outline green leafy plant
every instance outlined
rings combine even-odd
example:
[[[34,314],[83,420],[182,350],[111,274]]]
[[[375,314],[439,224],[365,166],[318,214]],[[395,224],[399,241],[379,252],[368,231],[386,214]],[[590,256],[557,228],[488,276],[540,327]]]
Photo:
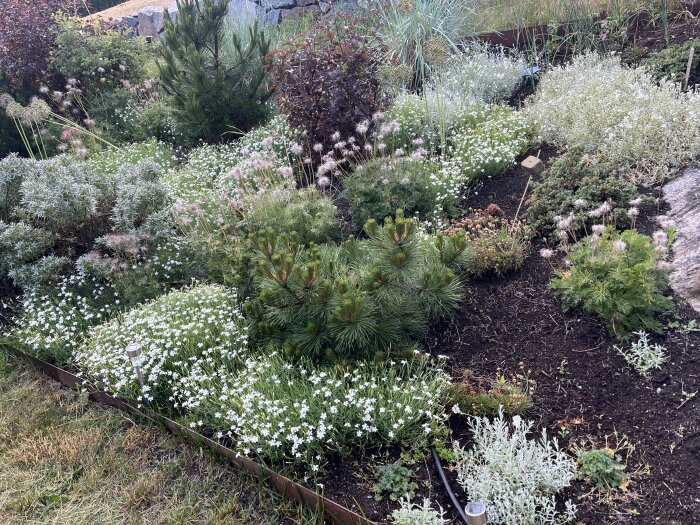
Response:
[[[158,64],[162,86],[166,93],[171,96],[175,118],[188,133],[190,140],[195,141],[199,139],[220,140],[224,134],[234,131],[246,131],[267,118],[269,109],[265,103],[272,95],[263,58],[270,51],[270,43],[262,29],[256,23],[240,30],[248,32],[247,39],[237,33],[231,34],[233,51],[232,56],[222,53],[224,45],[224,26],[227,18],[228,4],[227,0],[177,0],[178,13],[175,19],[166,13],[160,51],[161,59]]]
[[[580,478],[589,479],[598,489],[605,490],[610,490],[624,486],[629,478],[628,474],[625,472],[626,466],[621,457],[616,451],[608,448],[600,448],[602,449],[577,450],[577,459],[579,467],[578,474]]]
[[[465,238],[440,236],[424,240],[419,234],[416,221],[403,217],[403,212],[398,210],[395,219],[387,218],[382,228],[372,219],[364,227],[369,239],[361,241],[352,239],[340,246],[327,245],[306,247],[300,244],[296,233],[277,235],[271,229],[253,235],[252,240],[257,256],[255,284],[258,291],[257,297],[246,305],[246,311],[254,321],[254,335],[271,345],[284,348],[290,355],[332,360],[345,359],[411,353],[417,340],[431,323],[448,315],[456,308],[461,296],[461,284],[454,271],[464,267]]]
[[[652,239],[633,230],[617,233],[609,226],[600,233],[595,233],[566,249],[570,267],[558,270],[550,285],[561,298],[565,309],[579,307],[602,318],[606,323],[611,334],[626,338],[630,332],[639,329],[658,331],[662,329],[661,323],[655,318],[656,314],[669,309],[672,305],[672,299],[663,294],[668,285],[668,276],[657,266],[661,259],[660,252]],[[662,249],[668,249],[663,243]]]
[[[675,45],[650,54],[641,60],[641,64],[647,68],[657,80],[670,79],[681,84],[684,80],[688,64],[690,49],[695,47],[695,57],[691,65],[689,83],[692,86],[694,82],[698,81],[698,74],[700,71],[700,56],[697,55],[700,50],[700,40],[691,40],[681,45]]]
[[[412,480],[414,473],[403,465],[399,460],[397,462],[386,465],[381,465],[376,468],[377,476],[377,480],[373,488],[376,499],[381,500],[384,495],[388,495],[391,501],[397,501],[402,498],[406,497],[410,499],[414,496],[415,491],[419,486]]]
[[[538,232],[546,234],[555,234],[557,230],[557,217],[567,217],[573,213],[571,224],[567,229],[574,234],[588,230],[597,219],[588,214],[605,201],[610,204],[613,220],[619,228],[629,227],[633,220],[628,211],[639,196],[636,186],[614,170],[614,166],[598,163],[589,163],[582,149],[573,148],[554,160],[543,174],[542,180],[532,184],[532,192],[528,200],[527,215],[533,229]]]

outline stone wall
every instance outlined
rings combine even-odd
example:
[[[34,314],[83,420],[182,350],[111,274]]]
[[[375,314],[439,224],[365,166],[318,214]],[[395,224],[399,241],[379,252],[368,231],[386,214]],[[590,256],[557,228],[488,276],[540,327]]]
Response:
[[[288,19],[298,18],[310,14],[324,14],[330,12],[333,7],[331,1],[321,0],[229,0],[229,16],[236,20],[247,21],[257,20],[266,25],[276,25]],[[116,25],[135,35],[158,38],[163,29],[164,21],[164,8],[144,7],[140,12],[114,21]],[[357,0],[335,0],[335,6],[341,5],[345,8],[357,6]],[[176,16],[178,11],[175,2],[167,8],[170,14]]]

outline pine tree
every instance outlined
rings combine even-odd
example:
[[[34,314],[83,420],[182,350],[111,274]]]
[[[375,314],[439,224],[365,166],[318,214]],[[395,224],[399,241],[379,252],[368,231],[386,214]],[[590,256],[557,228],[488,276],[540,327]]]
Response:
[[[218,140],[233,131],[246,131],[263,121],[268,115],[266,102],[272,94],[263,60],[270,48],[270,41],[256,23],[240,31],[247,31],[246,41],[236,32],[229,34],[225,28],[228,9],[227,0],[177,0],[178,15],[173,19],[166,9],[164,30],[161,40],[161,59],[158,64],[162,84],[166,92],[173,97],[175,116],[189,139]]]

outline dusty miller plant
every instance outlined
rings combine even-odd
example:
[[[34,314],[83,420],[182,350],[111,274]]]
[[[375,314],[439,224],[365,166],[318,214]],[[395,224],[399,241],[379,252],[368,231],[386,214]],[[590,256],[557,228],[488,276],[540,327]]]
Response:
[[[614,346],[615,350],[623,357],[628,364],[635,368],[638,373],[644,377],[649,377],[651,370],[660,368],[663,363],[667,360],[666,349],[657,343],[653,345],[649,343],[649,337],[647,333],[641,330],[634,333],[639,337],[638,341],[632,343],[629,348]]]
[[[577,508],[568,500],[564,514],[559,513],[556,508],[555,495],[568,486],[576,474],[576,463],[559,449],[557,441],[549,441],[544,428],[540,440],[528,440],[527,436],[533,426],[518,416],[514,417],[510,428],[501,411],[493,421],[481,417],[471,418],[470,428],[474,442],[473,449],[466,450],[456,443],[454,447],[457,463],[458,482],[472,500],[486,502],[490,523],[506,525],[545,525],[571,521]]]

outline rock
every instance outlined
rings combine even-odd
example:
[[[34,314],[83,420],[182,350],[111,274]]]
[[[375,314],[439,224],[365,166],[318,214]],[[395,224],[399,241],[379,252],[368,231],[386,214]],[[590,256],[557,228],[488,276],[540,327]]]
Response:
[[[280,15],[280,21],[291,19],[298,19],[303,17],[311,13],[319,13],[320,9],[318,5],[312,5],[308,6],[304,6],[296,7],[291,9],[283,10]]]
[[[270,26],[275,26],[279,24],[281,16],[282,10],[278,9],[274,9],[269,11],[264,15],[263,20],[263,24]]]
[[[230,0],[228,7],[228,13],[231,20],[240,23],[245,23],[252,22],[256,20],[263,20],[265,13],[265,8],[251,0]]]
[[[157,8],[150,6],[146,6],[138,14],[138,19],[139,35],[149,37],[158,38],[164,27],[164,8]],[[176,16],[177,12],[177,8],[176,3],[167,8],[171,16]]]
[[[317,5],[317,0],[296,0],[296,5],[300,7],[305,7],[315,5]]]
[[[674,221],[677,229],[676,238],[673,247],[673,265],[675,270],[671,275],[671,287],[677,294],[686,299],[695,310],[700,312],[700,169],[688,169],[680,176],[664,185],[663,190],[664,198],[671,208],[667,216]]]
[[[297,5],[297,0],[268,0],[262,4],[272,10],[279,9],[291,8]]]
[[[129,28],[133,28],[137,27],[139,23],[138,18],[138,16],[126,16],[122,18],[122,20]]]
[[[525,171],[532,175],[538,175],[544,171],[545,167],[542,161],[537,157],[531,155],[521,162],[521,166]]]

